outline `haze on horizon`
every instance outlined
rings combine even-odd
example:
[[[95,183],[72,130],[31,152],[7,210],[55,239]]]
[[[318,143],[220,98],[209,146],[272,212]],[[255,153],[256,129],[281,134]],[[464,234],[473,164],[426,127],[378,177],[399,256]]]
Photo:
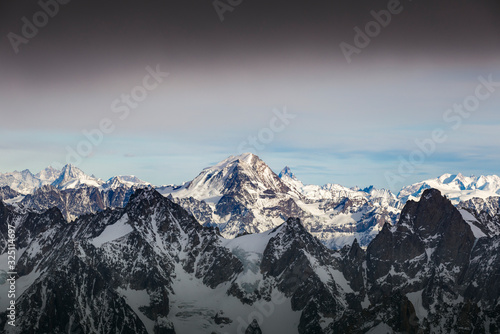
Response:
[[[83,132],[98,129],[103,118],[111,120],[114,126],[77,166],[86,172],[104,178],[120,174],[133,174],[153,184],[180,183],[193,179],[202,169],[242,151],[252,151],[278,172],[287,164],[305,184],[339,183],[348,186],[369,186],[398,190],[401,186],[447,173],[480,174],[498,174],[500,127],[500,91],[495,90],[458,123],[446,112],[476,93],[481,77],[500,82],[500,7],[495,1],[400,1],[400,14],[392,15],[390,23],[348,62],[339,46],[343,42],[354,45],[355,29],[375,20],[371,11],[379,12],[388,8],[388,1],[355,1],[337,4],[320,1],[293,3],[282,1],[245,1],[226,12],[222,23],[212,2],[185,1],[181,3],[121,1],[119,5],[91,1],[62,4],[57,14],[15,53],[7,36],[11,32],[21,34],[24,16],[30,19],[41,9],[37,1],[18,2],[10,0],[2,3],[0,25],[2,33],[0,71],[0,136],[1,172],[28,169],[35,172],[55,163],[66,164],[68,147],[75,149],[86,138]],[[150,72],[147,68],[170,73],[124,117],[124,112],[113,112],[113,102],[139,85]],[[420,147],[415,143],[428,141],[436,130],[443,130],[443,140],[435,143],[435,150],[401,182],[391,186],[386,179],[386,172],[397,172],[403,158],[408,160]],[[292,117],[283,122],[276,114],[285,109]],[[272,139],[252,145],[248,137],[259,137]]]

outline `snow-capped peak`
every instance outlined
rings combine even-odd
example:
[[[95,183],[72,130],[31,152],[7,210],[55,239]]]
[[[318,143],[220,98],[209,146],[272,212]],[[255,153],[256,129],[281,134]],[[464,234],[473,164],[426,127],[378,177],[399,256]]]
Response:
[[[66,164],[63,168],[60,175],[53,184],[58,184],[62,183],[71,179],[80,178],[84,178],[85,174],[83,171],[76,167],[71,164]]]
[[[438,181],[443,184],[448,183],[456,177],[457,176],[449,173],[446,173],[444,174],[438,178]]]
[[[297,179],[295,175],[288,166],[285,166],[281,171],[278,176],[282,179],[286,176],[294,180],[298,180]]]
[[[35,176],[43,182],[49,184],[53,182],[61,175],[62,171],[56,169],[51,166],[49,166],[35,175]]]
[[[256,160],[260,160],[258,156],[257,156],[252,153],[247,152],[240,155],[235,156],[231,156],[227,158],[213,166],[205,168],[204,171],[209,170],[216,171],[225,169],[227,166],[232,164],[236,162],[242,162],[248,165],[254,164]]]
[[[100,187],[103,183],[103,181],[94,177],[86,175],[83,171],[76,167],[70,164],[68,164],[63,167],[60,176],[51,184],[55,187],[63,190],[66,189],[73,189],[78,188],[84,186],[89,186]]]
[[[119,175],[121,176],[116,176],[109,179],[103,186],[104,189],[115,189],[121,187],[128,187],[126,188],[135,187],[141,187],[151,185],[151,184],[147,182],[140,179],[133,175]]]
[[[184,186],[180,187],[174,191],[176,197],[192,197],[198,200],[204,200],[205,202],[215,204],[226,194],[237,192],[256,199],[265,192],[284,193],[288,193],[290,190],[270,168],[257,156],[251,153],[245,153],[238,156],[231,156],[211,167],[206,168],[195,178]]]

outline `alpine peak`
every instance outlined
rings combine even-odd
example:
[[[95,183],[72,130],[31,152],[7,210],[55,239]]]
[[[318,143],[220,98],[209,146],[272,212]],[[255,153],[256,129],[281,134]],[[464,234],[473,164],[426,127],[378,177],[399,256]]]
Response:
[[[78,188],[82,186],[93,186],[98,187],[103,184],[103,181],[94,177],[86,175],[82,170],[71,164],[66,164],[62,169],[61,173],[57,179],[51,184],[58,189],[71,189]]]
[[[294,180],[298,180],[297,179],[295,175],[288,166],[285,166],[281,171],[278,176],[281,178],[284,178],[282,177],[286,176]]]

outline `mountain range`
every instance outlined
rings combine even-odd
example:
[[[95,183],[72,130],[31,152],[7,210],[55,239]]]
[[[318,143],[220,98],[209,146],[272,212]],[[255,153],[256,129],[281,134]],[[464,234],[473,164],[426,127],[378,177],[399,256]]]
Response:
[[[110,179],[106,182],[94,176],[90,176],[85,173],[74,165],[68,164],[63,167],[61,171],[50,166],[36,174],[32,174],[29,170],[17,171],[6,173],[0,173],[0,186],[7,186],[21,195],[33,194],[37,189],[46,185],[50,185],[60,190],[75,189],[85,187],[93,187],[105,189],[116,188],[122,186],[133,186],[140,185],[145,186],[150,184],[141,180],[134,176],[116,176]]]
[[[500,236],[487,228],[498,222],[485,216],[477,217],[474,210],[457,207],[436,189],[425,189],[419,201],[409,200],[402,210],[397,224],[385,224],[364,250],[356,240],[338,250],[332,250],[310,233],[300,218],[291,217],[265,232],[242,235],[229,239],[222,236],[218,227],[204,226],[178,204],[151,187],[135,189],[124,208],[108,208],[92,214],[84,214],[70,224],[57,207],[40,213],[0,202],[0,263],[3,269],[7,263],[8,225],[14,225],[16,237],[16,328],[9,327],[6,310],[0,316],[0,327],[18,333],[276,333],[314,334],[319,333],[495,333],[500,329],[500,284],[496,277],[500,269]],[[230,163],[200,174],[199,182],[224,170],[237,169],[227,174],[239,188],[238,167]],[[299,196],[290,188],[282,188],[273,175],[264,172],[278,200],[287,193]],[[4,281],[0,286],[0,310],[5,310],[10,302],[6,297],[9,287]],[[482,207],[475,203],[474,209],[483,210],[493,203],[484,202]],[[190,191],[187,184],[182,191]]]
[[[446,174],[438,178],[424,181],[404,187],[397,195],[386,189],[366,188],[349,188],[338,184],[314,185],[305,185],[295,176],[290,168],[286,167],[279,173],[275,173],[257,155],[247,153],[237,156],[232,156],[213,166],[206,168],[194,179],[181,185],[154,186],[133,176],[116,176],[106,181],[87,175],[75,166],[67,165],[60,172],[50,167],[34,175],[29,170],[0,174],[0,197],[5,203],[14,205],[21,209],[41,212],[53,207],[59,208],[66,220],[71,221],[82,215],[102,211],[108,208],[123,208],[137,188],[153,188],[184,208],[205,227],[217,227],[224,237],[231,238],[248,233],[260,233],[279,226],[290,217],[299,218],[308,231],[330,248],[339,249],[357,239],[361,247],[365,248],[381,230],[385,223],[393,225],[398,221],[402,209],[408,200],[418,200],[426,189],[438,189],[458,207],[465,207],[466,203],[479,201],[494,202],[500,195],[500,178],[496,176],[464,177],[460,174],[456,175]],[[482,205],[481,208],[494,216],[491,205]]]

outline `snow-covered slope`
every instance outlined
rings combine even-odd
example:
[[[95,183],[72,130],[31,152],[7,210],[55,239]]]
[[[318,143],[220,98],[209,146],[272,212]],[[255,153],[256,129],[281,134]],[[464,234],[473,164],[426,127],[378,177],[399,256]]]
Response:
[[[26,169],[20,172],[16,171],[2,174],[0,172],[0,186],[7,186],[16,191],[22,194],[27,194],[33,192],[37,188],[49,183],[50,182],[45,182],[33,175],[30,171]]]
[[[122,187],[132,188],[133,187],[142,187],[151,186],[151,184],[147,182],[140,179],[133,175],[123,175],[119,176],[116,176],[111,178],[105,183],[102,186],[103,189],[116,189]]]
[[[466,210],[473,219],[469,219],[480,227],[481,231],[489,236],[500,236],[500,197],[490,197],[485,199],[479,198],[474,198],[467,201],[461,202],[456,206],[464,211]]]
[[[449,174],[445,174],[435,179],[430,179],[405,187],[399,192],[398,197],[402,202],[413,199],[419,199],[424,190],[432,188],[440,190],[442,194],[448,197],[455,204],[475,198],[480,198],[485,199],[494,196],[500,196],[500,177],[496,175],[484,176],[475,176],[467,177],[459,173],[458,175]]]
[[[296,203],[304,210],[310,213],[310,217],[303,217],[304,224],[310,232],[330,247],[336,249],[352,243],[356,238],[363,247],[370,242],[386,223],[394,224],[397,220],[401,209],[404,204],[397,200],[396,196],[388,190],[371,187],[362,190],[358,188],[348,188],[338,184],[327,184],[322,186],[312,185],[305,185],[294,175],[289,167],[285,167],[279,174],[283,182],[301,194],[304,198]]]

